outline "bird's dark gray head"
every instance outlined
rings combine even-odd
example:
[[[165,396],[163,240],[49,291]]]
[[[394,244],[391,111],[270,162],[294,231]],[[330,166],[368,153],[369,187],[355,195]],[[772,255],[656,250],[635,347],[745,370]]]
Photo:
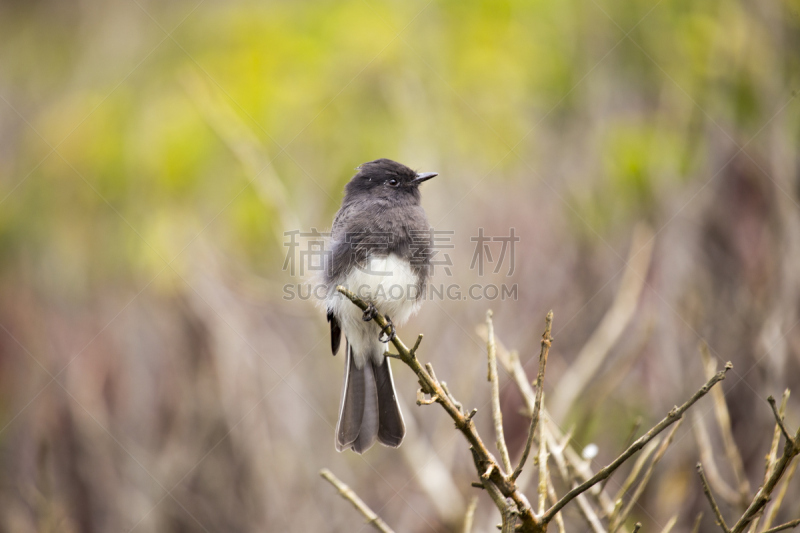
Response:
[[[358,167],[359,172],[352,178],[345,188],[346,200],[366,196],[398,201],[402,203],[411,203],[418,204],[420,200],[419,184],[438,175],[433,172],[419,173],[404,165],[388,159],[383,158],[365,163]]]

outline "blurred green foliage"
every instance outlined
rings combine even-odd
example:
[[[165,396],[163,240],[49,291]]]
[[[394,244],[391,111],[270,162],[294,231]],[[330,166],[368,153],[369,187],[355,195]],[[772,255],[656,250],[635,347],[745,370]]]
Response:
[[[266,272],[280,263],[283,248],[277,238],[287,226],[286,214],[294,212],[305,228],[330,217],[355,164],[378,157],[409,158],[447,172],[501,180],[525,179],[548,158],[580,159],[589,184],[570,192],[577,216],[602,233],[650,212],[658,194],[707,170],[708,128],[718,125],[743,144],[767,122],[798,84],[798,1],[787,0],[779,12],[760,12],[757,4],[721,2],[521,2],[391,2],[387,1],[204,3],[188,1],[113,6],[49,2],[13,3],[0,7],[0,91],[3,98],[0,126],[9,143],[0,171],[0,256],[6,264],[24,256],[35,264],[46,255],[67,272],[82,271],[87,281],[158,272],[201,232],[225,251]],[[570,134],[591,123],[585,153],[569,146]],[[224,112],[209,108],[197,92],[210,94]],[[253,165],[271,161],[274,172],[260,172]],[[220,114],[237,124],[230,129],[212,117]],[[560,145],[558,152],[543,152],[542,146]],[[790,113],[797,134],[798,112]],[[227,136],[228,129],[248,134]]]

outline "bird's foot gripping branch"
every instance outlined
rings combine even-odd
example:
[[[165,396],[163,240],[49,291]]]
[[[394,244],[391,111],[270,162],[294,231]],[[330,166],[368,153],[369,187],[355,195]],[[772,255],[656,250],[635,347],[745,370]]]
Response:
[[[723,370],[712,375],[705,384],[684,403],[673,408],[662,420],[633,442],[615,459],[595,473],[584,471],[581,477],[571,475],[575,465],[565,463],[575,460],[564,453],[569,438],[557,434],[544,406],[543,386],[548,356],[552,342],[551,331],[553,316],[552,311],[546,315],[545,331],[542,336],[535,392],[517,359],[504,352],[501,361],[520,388],[529,410],[531,421],[525,446],[516,465],[512,464],[503,433],[502,413],[500,409],[497,365],[500,354],[494,335],[491,313],[487,313],[487,328],[488,378],[491,384],[492,410],[499,461],[489,450],[477,430],[473,420],[478,410],[466,411],[454,397],[444,382],[438,380],[431,364],[420,364],[417,354],[422,338],[421,333],[411,349],[397,335],[390,340],[397,353],[388,355],[401,361],[417,375],[420,388],[417,393],[417,405],[427,405],[439,403],[468,442],[479,481],[471,484],[485,490],[502,515],[502,532],[543,533],[554,520],[563,532],[562,508],[575,501],[596,532],[608,530],[600,523],[599,514],[614,518],[611,530],[626,531],[619,510],[614,517],[613,507],[622,507],[620,502],[612,502],[608,512],[593,512],[586,493],[608,478],[636,453],[646,447],[661,433],[680,420],[693,405],[723,379],[732,366],[729,362]],[[534,444],[538,440],[535,507],[524,493],[520,478]],[[548,469],[550,459],[555,462],[569,490],[560,497],[556,495]],[[376,515],[353,493],[353,499],[340,490],[373,525],[382,531],[391,531],[383,521],[378,528]],[[337,287],[338,291],[363,311],[369,312],[371,305],[343,287]],[[370,313],[380,329],[384,329],[391,323],[378,312]],[[597,497],[598,491],[590,491],[601,506],[609,507]],[[332,475],[326,470],[322,476],[330,481]],[[671,441],[670,436],[664,440],[663,449]]]

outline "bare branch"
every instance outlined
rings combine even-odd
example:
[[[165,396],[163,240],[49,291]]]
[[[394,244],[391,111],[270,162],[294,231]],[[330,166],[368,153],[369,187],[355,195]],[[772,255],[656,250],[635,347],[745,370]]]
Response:
[[[582,493],[609,476],[635,453],[664,430],[679,420],[688,409],[702,397],[706,395],[716,384],[724,379],[727,371],[732,367],[732,363],[727,363],[725,369],[711,378],[686,402],[682,406],[673,408],[666,417],[644,435],[638,439],[624,452],[613,461],[579,486],[574,488],[566,494],[542,516],[542,520],[545,524],[551,520],[553,515],[578,495]]]
[[[623,523],[625,519],[618,519],[622,510],[623,500],[624,496],[631,488],[650,457],[655,451],[660,443],[660,439],[656,438],[647,445],[636,460],[631,471],[625,480],[614,498],[614,509],[609,515],[609,531],[613,533],[618,529],[618,525]]]
[[[800,518],[792,521],[765,531],[762,533],[776,533],[788,529],[792,529],[800,525]]]
[[[569,474],[569,467],[563,453],[564,449],[555,442],[555,437],[550,431],[546,431],[546,436],[551,452],[561,477],[565,483],[572,487],[577,487],[578,485]],[[590,504],[585,494],[579,494],[576,499],[579,509],[595,533],[606,533],[596,513]],[[553,501],[552,504],[556,505],[558,501]],[[560,512],[555,515],[560,516]]]
[[[467,508],[462,529],[462,533],[471,533],[473,524],[475,511],[477,506],[478,500],[477,496],[473,496],[470,501]]]
[[[781,483],[781,486],[777,494],[764,518],[764,522],[762,528],[763,531],[769,529],[782,504],[784,498],[797,467],[797,463],[793,461]]]
[[[733,436],[728,409],[724,394],[720,388],[711,392],[714,409],[724,448],[730,465],[735,477],[739,494],[739,505],[744,508],[749,500],[750,488],[744,469],[742,458]],[[711,356],[707,343],[703,342],[700,345],[700,351],[703,361],[707,380],[716,372],[716,360]]]
[[[778,446],[780,441],[781,431],[780,427],[776,423],[773,433],[773,437],[769,452],[766,459],[766,464],[764,478],[763,482],[765,483],[769,477],[777,459],[777,454]],[[778,412],[782,418],[784,415],[790,394],[790,390],[788,388],[784,390],[782,397],[781,405]]]
[[[725,533],[730,533],[730,529],[725,522],[720,510],[714,498],[707,480],[701,463],[697,463],[697,470],[702,482],[703,490],[715,515],[718,525],[722,528]]]
[[[546,475],[548,496],[552,504],[556,503],[558,498],[556,494],[549,471],[548,471]],[[557,525],[559,533],[565,533],[565,526],[563,518],[562,513],[558,513],[555,517],[555,521]]]
[[[423,335],[424,334],[420,333],[415,343],[409,352],[409,356],[415,357],[416,352],[421,343],[423,339]]]
[[[319,474],[335,487],[343,498],[347,500],[367,519],[368,523],[382,533],[395,533],[392,529],[358,497],[356,493],[340,480],[328,469],[322,469]]]
[[[775,400],[773,396],[769,396],[767,400],[770,405],[777,424],[781,431],[784,437],[791,446],[795,446],[794,440],[788,431],[784,423],[783,418],[779,413],[777,409]]]
[[[633,507],[642,495],[651,477],[655,467],[663,456],[671,443],[677,430],[683,421],[678,421],[670,430],[654,455],[652,460],[645,471],[639,484],[619,517],[619,523],[624,522],[632,511]]]
[[[540,412],[539,423],[539,434],[540,436],[538,462],[539,471],[538,494],[539,498],[538,507],[538,514],[542,515],[545,509],[547,492],[547,479],[548,475],[547,464],[548,458],[546,440],[543,436],[544,432],[545,414]]]
[[[510,478],[514,480],[518,477],[522,470],[530,452],[535,433],[538,423],[542,404],[543,388],[543,384],[549,350],[553,340],[551,336],[553,313],[551,309],[546,316],[546,325],[545,330],[542,336],[539,363],[539,368],[536,383],[536,393],[531,422],[525,447],[519,463]],[[540,440],[542,433],[540,430]]]
[[[623,449],[627,449],[632,443],[637,433],[641,426],[642,422],[642,416],[637,416],[625,441]],[[606,478],[605,480],[600,483],[600,488],[604,489],[608,482],[610,478]]]
[[[777,484],[786,472],[790,464],[795,457],[800,454],[800,447],[791,445],[788,440],[784,447],[783,454],[775,464],[771,473],[767,481],[758,491],[739,520],[731,530],[734,533],[742,533],[747,526],[766,505],[770,498]],[[792,440],[796,443],[800,438],[800,428]]]
[[[555,459],[557,450],[566,470],[566,474],[562,474],[564,481],[571,487],[577,487],[580,482],[589,479],[594,475],[588,465],[572,447],[568,445],[570,439],[571,431],[564,436],[558,426],[547,413],[546,409],[542,408],[542,413],[546,414],[546,438],[550,451]],[[534,408],[536,394],[525,373],[516,351],[507,351],[498,338],[496,342],[498,359],[513,379],[523,397],[527,412],[532,415]],[[613,510],[613,502],[599,484],[588,492],[595,497],[603,513],[608,514]],[[573,475],[572,470],[581,475],[581,479]],[[628,533],[626,527],[620,527],[621,531]],[[584,495],[578,497],[579,508],[581,506],[580,501]],[[484,338],[485,331],[478,333]],[[517,483],[521,487],[525,487],[524,483]],[[521,480],[526,476],[522,475],[517,481]],[[559,469],[561,474],[561,465]]]
[[[512,501],[509,499],[507,499],[507,504],[503,512],[503,516],[502,533],[514,533],[516,528],[516,515],[517,513]]]
[[[445,381],[441,381],[440,383],[444,391],[450,399],[458,409],[459,411],[463,413],[463,407],[461,403],[456,400],[449,390],[448,387],[447,383]]]
[[[732,488],[722,477],[717,468],[716,463],[709,436],[703,421],[697,413],[693,413],[693,427],[700,455],[700,461],[705,465],[704,469],[711,487],[721,499],[732,505],[739,504],[740,500],[739,493]]]
[[[433,373],[432,367],[424,368],[415,356],[401,340],[399,336],[395,336],[391,341],[398,353],[398,358],[415,373],[424,392],[437,397],[436,402],[441,405],[454,422],[456,427],[469,442],[478,472],[484,473],[488,477],[484,480],[484,488],[491,493],[495,488],[503,498],[509,498],[513,503],[516,511],[515,522],[519,517],[521,533],[542,532],[542,523],[534,513],[529,501],[517,488],[512,480],[504,476],[495,458],[489,451],[479,435],[472,419],[476,412],[476,409],[465,415],[450,396],[444,390]],[[364,311],[369,305],[352,292],[340,286],[336,290]],[[373,319],[380,329],[386,327],[386,318],[378,312]],[[502,513],[504,503],[495,502]]]
[[[495,429],[496,439],[496,445],[500,455],[505,473],[511,472],[511,464],[507,445],[505,440],[503,427],[502,412],[500,407],[499,388],[499,379],[497,369],[497,362],[496,349],[492,316],[492,310],[486,312],[487,336],[487,348],[488,370],[487,380],[491,382],[491,390],[492,412]]]

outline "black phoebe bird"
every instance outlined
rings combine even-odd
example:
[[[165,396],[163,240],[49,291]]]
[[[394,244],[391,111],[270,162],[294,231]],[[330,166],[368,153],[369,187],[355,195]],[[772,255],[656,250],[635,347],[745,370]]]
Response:
[[[388,358],[384,356],[388,343],[394,335],[394,325],[384,332],[371,320],[378,311],[392,324],[402,324],[418,309],[422,301],[430,263],[431,231],[420,201],[419,185],[438,173],[418,173],[402,164],[386,159],[380,159],[360,165],[357,173],[346,186],[342,205],[335,218],[331,232],[331,247],[325,271],[327,319],[330,323],[332,353],[338,353],[342,331],[346,340],[346,356],[343,390],[336,433],[336,449],[340,451],[350,448],[361,454],[373,445],[376,439],[386,446],[398,447],[405,436],[405,426],[397,400]],[[371,305],[365,314],[335,290],[337,285],[344,285]]]

